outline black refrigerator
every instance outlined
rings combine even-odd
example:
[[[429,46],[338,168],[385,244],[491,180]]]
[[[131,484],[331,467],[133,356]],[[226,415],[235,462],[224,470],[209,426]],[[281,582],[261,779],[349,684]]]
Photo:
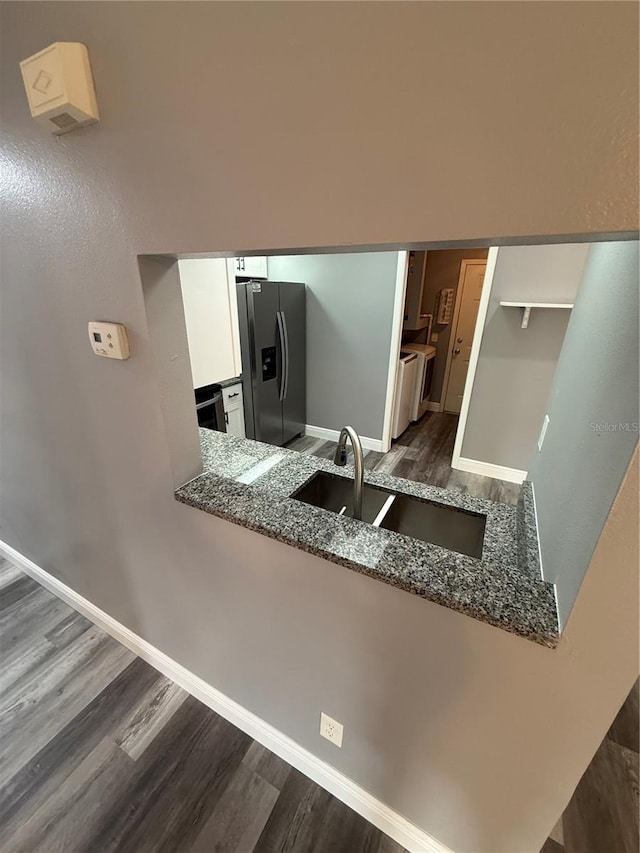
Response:
[[[246,437],[281,446],[304,432],[306,420],[306,306],[305,285],[301,283],[261,281],[236,284],[243,373],[243,387]]]

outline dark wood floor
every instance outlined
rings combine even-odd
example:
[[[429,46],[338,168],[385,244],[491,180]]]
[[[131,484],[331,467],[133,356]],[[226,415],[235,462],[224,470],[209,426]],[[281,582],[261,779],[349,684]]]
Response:
[[[639,684],[637,681],[578,785],[560,823],[543,849],[542,853],[626,853],[637,853],[640,848],[638,813],[639,809]]]
[[[428,412],[417,423],[413,424],[393,443],[390,451],[385,454],[374,451],[365,451],[364,457],[365,468],[440,487],[460,490],[479,497],[515,505],[520,489],[517,484],[452,469],[451,464],[458,421],[458,415]],[[303,436],[287,444],[288,448],[326,458],[332,458],[336,447],[335,442]]]
[[[192,853],[404,853],[403,849],[356,813],[145,663],[0,557],[0,646],[3,652],[0,685],[0,851],[8,853]]]
[[[122,853],[405,853],[402,848],[331,795],[181,689],[4,560],[0,560],[0,644],[3,664],[0,679],[0,850],[15,853]],[[569,805],[541,853],[638,853],[638,688],[636,684],[577,788]]]

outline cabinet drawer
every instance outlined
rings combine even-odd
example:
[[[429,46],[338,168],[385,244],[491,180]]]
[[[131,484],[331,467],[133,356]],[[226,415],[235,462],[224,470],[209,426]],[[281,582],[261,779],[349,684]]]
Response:
[[[239,383],[222,389],[223,399],[223,403],[225,410],[243,405],[242,385]]]

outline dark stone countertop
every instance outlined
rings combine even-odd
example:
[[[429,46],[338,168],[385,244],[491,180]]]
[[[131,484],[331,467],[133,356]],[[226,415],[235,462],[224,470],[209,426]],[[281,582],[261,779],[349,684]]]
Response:
[[[236,384],[241,384],[243,380],[242,381],[242,376],[238,376],[238,377],[227,379],[217,383],[219,385],[224,389],[232,386]]]
[[[525,481],[518,507],[477,498],[456,490],[443,489],[375,472],[365,472],[365,483],[452,507],[487,516],[481,560],[315,507],[291,498],[292,494],[319,470],[353,478],[353,467],[338,468],[331,461],[270,445],[200,429],[204,472],[174,492],[177,500],[488,623],[551,648],[556,647],[559,636],[554,587],[541,578],[531,487]]]

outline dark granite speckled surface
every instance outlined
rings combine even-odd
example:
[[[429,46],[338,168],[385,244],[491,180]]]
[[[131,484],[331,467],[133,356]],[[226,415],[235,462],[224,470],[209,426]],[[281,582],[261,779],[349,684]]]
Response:
[[[224,380],[218,383],[223,389],[230,387],[236,384],[242,384],[242,376],[236,377]]]
[[[523,571],[527,571],[534,576],[540,577],[542,572],[538,539],[533,486],[531,482],[525,481],[522,485],[517,507],[517,532],[519,565]]]
[[[319,469],[352,478],[353,468],[337,468],[331,461],[285,449],[208,430],[200,430],[204,473],[175,491],[179,501],[271,537],[546,646],[555,647],[559,635],[553,585],[541,580],[531,488],[525,483],[518,507],[475,498],[459,491],[443,489],[374,472],[365,472],[365,483],[487,516],[481,560],[426,543],[300,502],[289,497]]]

